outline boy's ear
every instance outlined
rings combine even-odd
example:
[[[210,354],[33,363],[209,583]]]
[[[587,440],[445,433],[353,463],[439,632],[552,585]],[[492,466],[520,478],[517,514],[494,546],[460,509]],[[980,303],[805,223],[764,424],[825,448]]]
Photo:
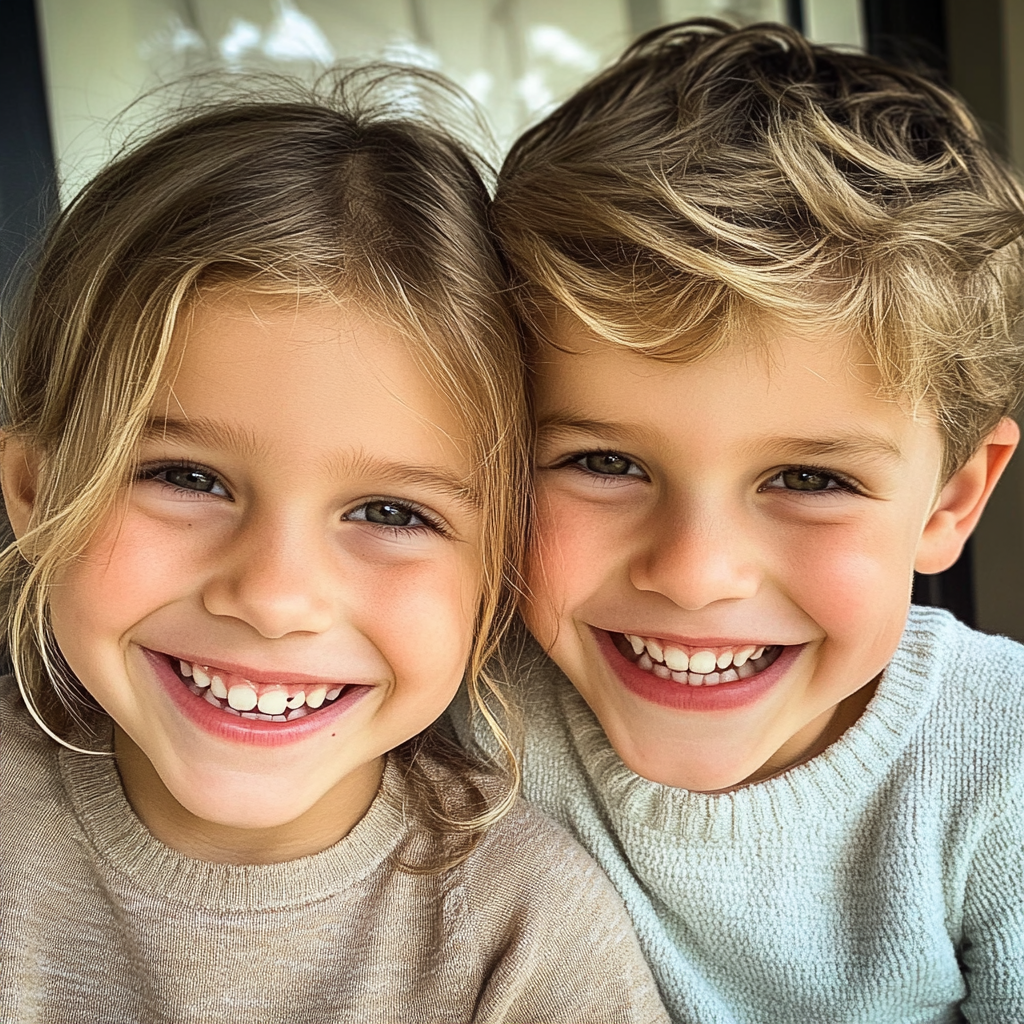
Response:
[[[39,461],[37,452],[23,441],[8,435],[0,435],[0,479],[6,511],[15,535],[19,539],[27,532],[35,502]]]
[[[1005,416],[982,443],[971,459],[947,481],[926,524],[918,547],[915,570],[927,574],[940,572],[948,568],[956,561],[967,539],[976,525],[996,484],[1001,476],[1020,439],[1020,429],[1013,419]]]

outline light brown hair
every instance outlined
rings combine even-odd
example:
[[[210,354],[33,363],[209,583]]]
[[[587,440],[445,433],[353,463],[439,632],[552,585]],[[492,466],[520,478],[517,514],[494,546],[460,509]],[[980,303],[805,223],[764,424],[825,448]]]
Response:
[[[857,339],[878,367],[883,392],[933,414],[944,437],[946,475],[962,465],[1000,418],[1017,407],[1024,390],[1024,347],[1020,330],[1024,297],[1024,189],[989,147],[965,104],[946,87],[868,56],[813,45],[788,27],[765,24],[736,29],[714,20],[696,19],[651,32],[516,143],[501,170],[492,217],[515,273],[520,311],[533,332],[542,338],[553,311],[566,310],[604,340],[658,357],[694,360],[769,321]]]
[[[518,346],[505,297],[504,269],[487,226],[488,194],[478,161],[425,110],[452,107],[454,93],[438,76],[373,66],[329,77],[312,90],[275,81],[276,98],[236,98],[195,108],[113,162],[87,185],[55,223],[15,318],[3,365],[4,433],[24,440],[39,457],[38,488],[30,530],[0,558],[0,584],[6,605],[9,652],[24,695],[48,731],[67,729],[86,696],[63,662],[48,625],[47,595],[133,480],[136,447],[147,421],[175,325],[208,290],[227,287],[314,301],[350,299],[403,334],[418,365],[455,410],[473,444],[471,489],[481,509],[483,587],[467,678],[471,699],[494,728],[506,758],[509,783],[456,808],[436,773],[437,760],[468,778],[466,757],[430,730],[395,751],[421,807],[442,837],[455,838],[455,860],[511,805],[519,773],[508,741],[480,698],[495,686],[483,669],[510,617],[525,517],[528,440]],[[434,769],[423,768],[423,749],[432,749]]]

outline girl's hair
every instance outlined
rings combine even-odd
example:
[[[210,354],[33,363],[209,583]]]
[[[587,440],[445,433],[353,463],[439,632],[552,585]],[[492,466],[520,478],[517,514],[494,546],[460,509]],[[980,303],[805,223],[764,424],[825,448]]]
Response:
[[[745,335],[755,337],[763,320],[851,337],[863,342],[880,373],[883,392],[929,410],[945,437],[945,472],[958,468],[1000,419],[1019,403],[1024,389],[1024,343],[1019,332],[1024,302],[1024,189],[993,152],[963,102],[950,91],[921,76],[867,56],[814,45],[786,26],[763,24],[736,29],[720,21],[696,19],[651,32],[516,143],[500,171],[493,220],[516,275],[521,312],[540,338],[559,309],[567,310],[607,342],[659,357],[691,360]]]
[[[505,704],[484,668],[511,616],[523,541],[529,441],[515,328],[505,304],[505,271],[486,227],[488,199],[480,161],[424,111],[429,103],[453,106],[460,97],[438,75],[373,65],[332,75],[310,89],[276,80],[274,100],[232,99],[206,103],[117,158],[85,187],[54,224],[7,338],[2,378],[5,436],[24,439],[40,462],[31,529],[0,556],[0,583],[7,606],[9,656],[29,707],[51,735],[88,723],[88,699],[59,654],[48,623],[48,593],[131,484],[136,447],[165,364],[174,326],[201,294],[223,286],[311,301],[357,298],[362,308],[403,333],[418,364],[466,425],[474,449],[472,489],[481,509],[483,588],[466,680],[472,702],[493,728],[509,769],[509,787],[455,806],[437,762],[467,778],[470,762],[431,728],[392,753],[403,764],[414,797],[445,843],[445,864],[463,858],[486,827],[508,810],[518,788],[518,768],[509,741],[482,699],[485,693]]]

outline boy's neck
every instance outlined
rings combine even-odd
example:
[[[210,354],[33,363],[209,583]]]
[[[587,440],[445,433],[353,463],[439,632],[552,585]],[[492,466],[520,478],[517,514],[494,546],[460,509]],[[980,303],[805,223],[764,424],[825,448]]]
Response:
[[[879,676],[815,719],[793,737],[756,771],[736,785],[718,792],[730,792],[771,779],[816,757],[841,738],[860,718],[877,690]]]

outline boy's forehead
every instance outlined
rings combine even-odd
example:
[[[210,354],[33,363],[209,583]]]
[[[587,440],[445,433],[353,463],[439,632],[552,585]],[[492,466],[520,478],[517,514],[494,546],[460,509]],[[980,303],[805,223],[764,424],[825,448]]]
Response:
[[[654,356],[603,340],[580,323],[564,319],[534,353],[533,376],[538,427],[543,431],[617,432],[653,442],[658,435],[676,434],[682,429],[717,437],[729,435],[748,447],[759,447],[762,441],[778,440],[802,457],[855,452],[898,460],[906,445],[904,436],[922,429],[940,439],[934,419],[880,393],[880,373],[864,347],[855,338],[834,334],[762,329],[747,336],[728,338],[695,357],[686,351],[684,338],[676,353]]]

